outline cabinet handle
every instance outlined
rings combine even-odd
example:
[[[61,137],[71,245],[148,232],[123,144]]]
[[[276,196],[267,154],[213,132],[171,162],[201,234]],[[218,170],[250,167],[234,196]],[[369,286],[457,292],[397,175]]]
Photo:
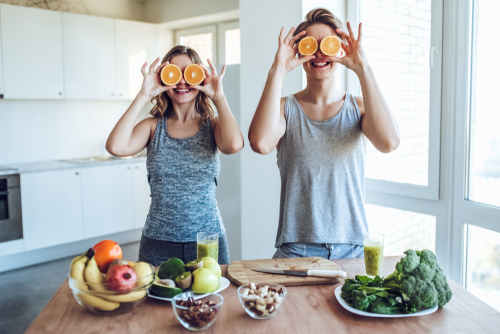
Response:
[[[79,173],[77,172],[75,172],[75,175],[79,175]]]

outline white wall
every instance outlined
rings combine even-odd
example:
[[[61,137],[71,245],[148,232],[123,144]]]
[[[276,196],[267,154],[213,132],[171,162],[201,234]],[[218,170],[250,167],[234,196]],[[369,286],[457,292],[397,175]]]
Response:
[[[239,8],[238,0],[185,0],[181,1],[177,0],[153,0],[145,2],[145,19],[149,22],[159,23],[180,20],[188,18],[236,10]]]
[[[144,21],[144,4],[142,1],[134,0],[87,0],[83,1],[75,0],[66,0],[62,5],[57,2],[48,1],[47,4],[48,8],[46,7],[45,2],[41,2],[39,6],[30,6],[30,7],[47,9],[65,11],[75,13],[106,17],[116,18],[140,21]],[[10,4],[24,6],[33,1],[27,0],[0,0],[0,3]]]
[[[59,100],[0,100],[0,165],[7,164],[37,161],[65,159],[107,154],[104,147],[107,137],[118,120],[130,104],[130,101],[81,101]]]

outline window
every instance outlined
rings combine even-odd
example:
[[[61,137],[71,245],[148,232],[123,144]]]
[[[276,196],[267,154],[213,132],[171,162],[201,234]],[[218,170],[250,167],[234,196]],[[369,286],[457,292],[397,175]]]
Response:
[[[433,11],[430,0],[418,0],[401,2],[386,0],[359,0],[359,19],[363,24],[364,48],[380,88],[397,121],[400,130],[401,142],[397,150],[388,154],[379,153],[368,141],[366,168],[367,188],[372,190],[383,191],[400,195],[438,200],[439,171],[440,67],[439,47],[440,37],[440,18],[434,30],[432,26]]]
[[[197,52],[205,65],[208,65],[207,59],[211,59],[214,65],[221,65],[225,64],[230,65],[240,63],[240,33],[238,21],[215,24],[214,25],[176,30],[175,35],[176,42],[181,45],[189,46]]]
[[[500,64],[498,60],[498,47],[492,42],[496,37],[497,33],[496,14],[500,9],[500,1],[483,1],[475,0],[473,10],[471,85],[470,145],[469,152],[469,183],[468,200],[500,207],[500,132],[498,128],[500,121],[500,116],[497,105],[498,86],[493,79],[500,77]]]

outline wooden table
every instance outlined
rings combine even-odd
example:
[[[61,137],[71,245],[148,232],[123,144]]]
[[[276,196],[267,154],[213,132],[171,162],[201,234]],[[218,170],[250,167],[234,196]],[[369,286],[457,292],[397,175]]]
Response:
[[[268,320],[254,320],[245,313],[238,299],[236,292],[237,287],[233,285],[221,292],[225,300],[216,322],[204,332],[209,333],[334,333],[473,333],[500,333],[500,313],[495,310],[450,280],[453,298],[445,307],[430,315],[425,316],[394,319],[365,317],[353,314],[343,309],[334,296],[334,290],[340,284],[289,287],[286,299],[276,316]],[[25,333],[31,334],[50,333],[104,333],[136,334],[141,333],[189,333],[176,319],[170,303],[149,298],[134,312],[113,317],[99,316],[88,313],[76,302],[66,281]],[[351,279],[356,274],[365,272],[363,259],[335,260],[345,270]],[[393,272],[399,257],[385,257],[384,262],[384,277]],[[223,265],[223,276],[228,267]]]

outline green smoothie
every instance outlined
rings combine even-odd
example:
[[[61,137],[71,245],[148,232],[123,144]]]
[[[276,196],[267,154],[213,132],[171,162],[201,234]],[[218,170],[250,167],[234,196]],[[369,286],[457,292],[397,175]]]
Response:
[[[366,274],[370,276],[379,276],[381,275],[383,260],[383,250],[384,246],[380,242],[374,241],[367,241],[364,246],[364,252],[365,262]]]
[[[214,240],[208,240],[204,243],[198,243],[197,246],[197,253],[198,259],[200,259],[204,257],[209,256],[213,258],[218,262],[218,241]]]

